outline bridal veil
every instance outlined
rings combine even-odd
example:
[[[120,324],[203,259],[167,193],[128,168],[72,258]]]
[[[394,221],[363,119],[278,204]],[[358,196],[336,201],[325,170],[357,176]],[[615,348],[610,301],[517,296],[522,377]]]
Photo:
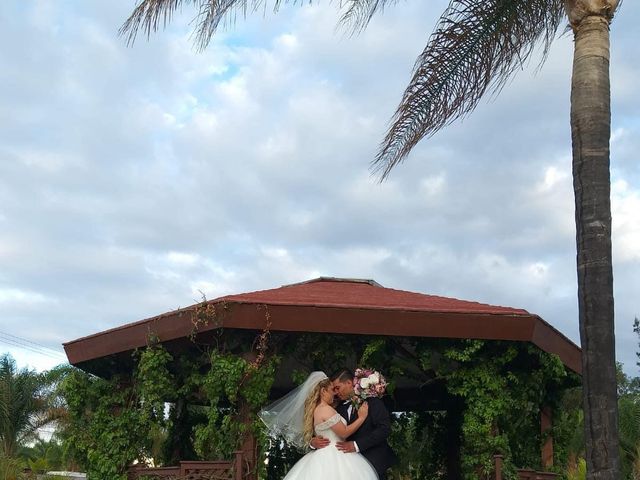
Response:
[[[323,372],[313,371],[302,384],[294,389],[278,400],[262,409],[259,414],[260,419],[264,422],[267,427],[269,435],[274,437],[282,436],[290,443],[300,448],[304,448],[304,411],[305,401],[315,386],[321,381],[329,377]]]

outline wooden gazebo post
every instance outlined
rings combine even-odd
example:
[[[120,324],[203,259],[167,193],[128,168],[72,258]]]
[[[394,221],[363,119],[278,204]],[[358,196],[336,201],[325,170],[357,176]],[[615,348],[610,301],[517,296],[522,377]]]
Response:
[[[256,439],[252,432],[253,415],[248,405],[244,401],[240,409],[240,421],[244,423],[248,431],[244,435],[241,447],[242,457],[243,471],[242,475],[244,480],[257,480],[257,460],[258,456]],[[246,470],[243,468],[247,466]]]

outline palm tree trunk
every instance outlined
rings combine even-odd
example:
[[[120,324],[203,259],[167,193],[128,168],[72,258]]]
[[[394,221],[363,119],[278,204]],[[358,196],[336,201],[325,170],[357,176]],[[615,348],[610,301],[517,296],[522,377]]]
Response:
[[[580,334],[582,347],[583,387],[587,473],[587,479],[614,480],[620,478],[620,464],[618,443],[612,260],[611,253],[611,218],[609,156],[610,120],[609,48],[609,18],[599,15],[586,15],[574,26],[575,42],[571,97],[571,119],[576,228],[579,313]]]

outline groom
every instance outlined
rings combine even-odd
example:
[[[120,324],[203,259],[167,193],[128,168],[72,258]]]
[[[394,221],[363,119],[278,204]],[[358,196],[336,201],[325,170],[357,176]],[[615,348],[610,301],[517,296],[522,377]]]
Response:
[[[386,470],[396,463],[397,459],[387,442],[391,429],[389,413],[381,399],[373,397],[366,400],[369,406],[369,413],[366,420],[358,430],[343,442],[337,442],[337,448],[345,453],[360,452],[372,465],[376,471],[380,480],[386,480]],[[350,425],[357,417],[357,411],[350,402],[354,394],[354,375],[352,371],[343,369],[334,373],[330,378],[332,380],[334,392],[339,400],[336,410]],[[326,447],[330,441],[322,437],[314,437],[311,441],[311,446],[316,449]]]

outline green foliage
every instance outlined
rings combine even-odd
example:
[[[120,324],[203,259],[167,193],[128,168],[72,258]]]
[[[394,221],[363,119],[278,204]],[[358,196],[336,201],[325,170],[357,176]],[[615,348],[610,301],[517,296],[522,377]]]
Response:
[[[618,406],[618,428],[623,478],[633,480],[640,478],[640,377],[630,377],[623,372],[621,364],[617,364]],[[640,320],[635,318],[633,324],[633,330],[638,337],[639,347],[636,354],[640,359]],[[636,364],[640,366],[640,361]]]
[[[347,335],[307,334],[302,334],[291,337],[285,336],[277,339],[278,343],[282,349],[281,355],[289,358],[293,358],[300,367],[294,374],[294,383],[301,383],[311,371],[323,371],[329,374],[339,368],[355,362],[353,345],[359,341],[359,337]]]
[[[620,444],[620,455],[622,466],[622,478],[628,480],[635,480],[640,478],[640,377],[631,377],[624,372],[622,364],[618,363],[616,369],[618,392],[618,432]],[[581,409],[582,393],[580,388],[575,388],[567,391],[558,410],[558,414],[554,420],[554,439],[562,439],[554,444],[554,455],[561,449],[566,449],[564,452],[569,461],[563,464],[567,466],[564,472],[566,480],[582,480],[586,478],[586,463],[584,459],[584,435],[583,414]],[[633,324],[633,329],[640,341],[640,321],[635,317]],[[572,421],[566,422],[567,417],[574,417]],[[637,354],[640,359],[640,347]]]
[[[28,460],[27,463],[31,471],[40,474],[46,473],[50,468],[49,463],[46,458],[40,457],[33,460]]]
[[[584,458],[578,458],[569,464],[567,470],[566,476],[567,480],[586,480],[586,462]]]
[[[268,467],[259,478],[263,478],[267,480],[282,480],[289,470],[291,466],[297,462],[302,457],[303,453],[299,451],[296,447],[289,444],[283,437],[272,439],[266,439],[262,451],[265,452],[265,456],[268,460]]]
[[[135,368],[130,376],[115,376],[108,380],[97,378],[77,370],[72,371],[63,382],[63,393],[71,417],[64,436],[64,443],[87,472],[92,480],[125,480],[127,467],[135,461],[144,463],[151,459],[157,465],[167,462],[174,465],[181,460],[230,458],[232,453],[238,449],[247,433],[259,434],[256,413],[267,401],[279,359],[276,355],[268,358],[259,354],[257,359],[249,360],[227,350],[232,348],[250,352],[253,340],[246,341],[242,336],[230,338],[228,344],[221,344],[212,352],[176,359],[159,344],[153,342],[146,348],[134,353],[133,357]],[[195,329],[210,321],[203,309]],[[264,343],[266,336],[264,332],[258,340]],[[169,401],[169,415],[164,414]]]
[[[179,398],[176,402],[170,405],[167,428],[164,441],[161,447],[161,451],[159,455],[161,464],[166,465],[176,465],[182,460],[197,460],[198,458],[193,445],[194,441],[193,432],[196,425],[206,422],[206,415],[202,408],[197,408],[188,404],[184,398]]]
[[[384,355],[387,342],[385,338],[376,338],[367,343],[366,345],[360,359],[360,365],[381,364],[380,360],[381,355]]]
[[[212,352],[210,358],[210,369],[204,377],[201,387],[209,403],[206,423],[195,427],[195,449],[199,456],[205,458],[230,458],[233,452],[241,446],[246,434],[258,434],[260,427],[256,415],[260,407],[264,406],[267,401],[279,359],[276,355],[258,365],[235,355]]]
[[[27,462],[44,462],[47,466],[46,470],[69,470],[66,467],[67,461],[64,450],[61,444],[54,439],[47,441],[38,438],[32,445],[26,447],[22,447],[19,452],[19,457],[27,460]]]
[[[164,427],[164,410],[165,402],[171,399],[175,381],[168,368],[173,358],[165,349],[159,346],[153,346],[140,351],[135,374],[135,385],[139,399],[141,412],[147,421],[155,426]]]
[[[636,316],[634,319],[633,326],[633,330],[636,334],[638,338],[640,340],[640,320]],[[638,349],[636,352],[636,356],[638,360],[636,363],[637,366],[640,367],[640,341],[639,342],[638,345]]]
[[[37,429],[55,421],[59,417],[59,412],[53,403],[52,396],[52,388],[53,380],[48,374],[41,374],[32,370],[16,368],[15,361],[6,353],[0,357],[0,455],[11,458],[16,456],[21,445],[37,439]]]
[[[520,343],[473,340],[430,341],[421,339],[416,347],[419,362],[423,369],[434,371],[437,378],[443,379],[446,383],[448,393],[464,401],[461,429],[462,448],[461,453],[462,472],[465,479],[491,478],[494,470],[494,455],[499,454],[504,456],[503,473],[504,478],[515,478],[515,467],[541,469],[540,449],[544,439],[540,433],[540,413],[542,406],[556,406],[567,382],[567,374],[561,361],[555,356],[547,354],[532,346]]]
[[[618,410],[619,408],[619,435],[623,464],[623,471],[625,478],[640,478],[640,397],[633,395],[627,395],[619,399]]]
[[[118,480],[125,480],[125,468],[134,460],[144,457],[145,429],[141,416],[135,407],[133,387],[122,385],[118,378],[107,381],[89,376],[79,371],[68,377],[64,387],[72,421],[68,430],[68,437],[64,440],[81,461],[90,477],[99,480],[111,478]]]
[[[623,367],[621,363],[617,362],[616,367],[617,387],[618,397],[620,398],[624,396],[640,396],[640,377],[630,377],[623,371]]]
[[[20,459],[11,457],[7,457],[0,453],[0,479],[5,480],[22,480],[23,477],[22,474],[23,463]]]
[[[399,458],[399,464],[394,467],[391,474],[391,480],[417,479],[424,479],[437,480],[446,478],[445,451],[447,444],[447,412],[436,411],[432,412],[404,412],[394,415],[389,443]]]
[[[490,478],[494,465],[493,454],[501,454],[505,456],[505,475],[508,479],[513,470],[509,440],[505,432],[500,429],[500,420],[507,415],[512,407],[512,399],[509,392],[510,380],[514,380],[513,375],[503,369],[516,355],[516,348],[510,347],[501,352],[494,348],[490,355],[480,355],[485,346],[484,342],[476,340],[461,341],[459,346],[454,345],[444,350],[444,355],[447,359],[459,362],[459,367],[446,375],[449,393],[464,398],[466,407],[463,413],[462,432],[463,441],[462,450],[462,469],[466,479]]]
[[[582,407],[582,391],[581,387],[574,387],[566,390],[562,393],[559,404],[555,405],[553,411],[553,423],[552,434],[554,445],[554,471],[561,473],[565,472],[568,467],[574,463],[576,458],[583,457],[585,448],[584,439],[584,417]],[[575,383],[578,382],[576,378]]]
[[[139,354],[136,371],[131,379],[119,376],[106,380],[88,375],[78,370],[67,376],[63,384],[63,392],[69,409],[70,417],[65,443],[86,469],[91,479],[98,480],[126,480],[126,468],[135,460],[143,462],[152,457],[153,439],[164,426],[164,396],[172,390],[171,377],[167,367],[173,358],[160,346],[152,346]]]
[[[47,479],[55,477],[43,475],[48,471],[73,470],[72,468],[67,468],[67,462],[62,445],[53,439],[46,441],[39,438],[33,445],[21,448],[19,454],[19,462],[26,468],[31,469],[31,474],[25,476],[31,479],[37,474],[39,478]],[[0,473],[0,479],[4,478]]]

